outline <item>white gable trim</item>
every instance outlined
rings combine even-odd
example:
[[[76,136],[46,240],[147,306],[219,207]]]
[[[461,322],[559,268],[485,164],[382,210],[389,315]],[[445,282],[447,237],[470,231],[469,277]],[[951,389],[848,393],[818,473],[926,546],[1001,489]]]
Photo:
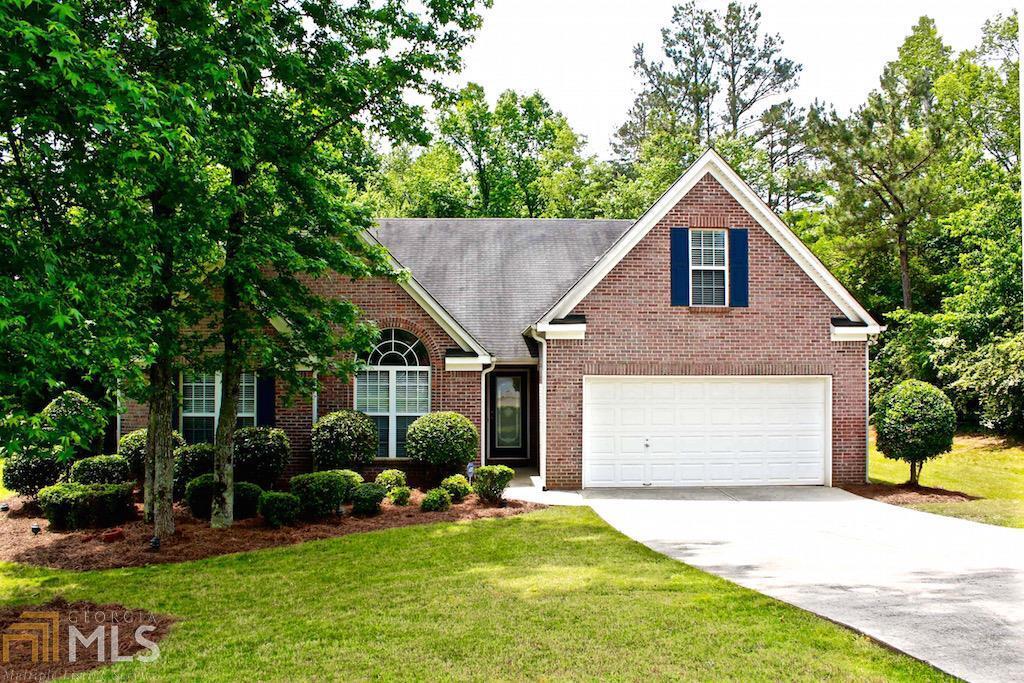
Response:
[[[491,355],[413,276],[410,270],[405,267],[388,251],[388,257],[393,269],[405,272],[408,276],[399,280],[399,284],[417,303],[464,351],[472,351],[482,358],[491,359]],[[365,238],[373,244],[383,246],[370,232],[363,232]]]
[[[602,256],[537,322],[543,324],[570,314],[575,308],[592,290],[706,174],[711,174],[807,274],[840,310],[851,320],[864,323],[873,328],[879,327],[869,314],[773,211],[765,204],[715,150],[709,148]]]

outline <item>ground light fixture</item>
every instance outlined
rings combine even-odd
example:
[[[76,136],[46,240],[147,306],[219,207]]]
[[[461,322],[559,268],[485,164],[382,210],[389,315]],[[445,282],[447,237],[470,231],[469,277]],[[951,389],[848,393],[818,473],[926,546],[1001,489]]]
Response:
[[[38,535],[41,531],[41,529],[38,523],[33,523],[30,528],[31,528],[31,533],[34,535]]]
[[[0,512],[8,512],[10,508],[8,503],[4,502],[5,503],[0,503]]]
[[[155,536],[149,540],[149,546],[150,550],[156,552],[160,550],[160,541],[159,537]]]

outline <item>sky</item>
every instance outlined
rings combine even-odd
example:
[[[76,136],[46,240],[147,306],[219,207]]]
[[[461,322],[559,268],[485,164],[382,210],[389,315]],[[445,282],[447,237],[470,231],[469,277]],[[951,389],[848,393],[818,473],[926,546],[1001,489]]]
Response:
[[[494,7],[484,11],[484,23],[473,44],[464,52],[464,70],[452,84],[481,83],[492,103],[500,92],[510,88],[520,92],[541,91],[557,111],[563,112],[575,130],[587,136],[589,152],[610,158],[610,140],[617,127],[622,123],[636,93],[637,80],[631,70],[633,45],[645,42],[648,56],[661,55],[660,29],[669,22],[673,0],[494,0]],[[997,13],[1010,13],[1016,0],[761,0],[762,29],[783,35],[784,55],[803,65],[799,86],[790,95],[798,104],[807,105],[817,99],[832,103],[842,113],[862,103],[869,91],[876,87],[883,65],[896,57],[896,50],[922,13],[934,18],[945,41],[958,51],[978,44],[982,23]],[[724,7],[725,1],[702,0],[702,7]]]

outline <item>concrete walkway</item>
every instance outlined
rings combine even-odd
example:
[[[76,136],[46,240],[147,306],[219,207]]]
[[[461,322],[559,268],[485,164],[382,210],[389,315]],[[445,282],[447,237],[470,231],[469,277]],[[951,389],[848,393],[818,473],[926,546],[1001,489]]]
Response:
[[[1024,681],[1024,530],[1003,528],[920,512],[872,501],[837,489],[814,487],[754,487],[644,490],[590,490],[575,495],[619,531],[671,557],[854,628],[949,673],[971,681]]]

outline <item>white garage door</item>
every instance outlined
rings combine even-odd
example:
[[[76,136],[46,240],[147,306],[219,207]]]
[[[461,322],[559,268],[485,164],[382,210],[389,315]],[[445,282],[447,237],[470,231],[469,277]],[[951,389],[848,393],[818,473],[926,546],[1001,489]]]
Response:
[[[585,487],[708,486],[827,483],[826,455],[828,451],[829,385],[827,377],[585,377],[583,411],[583,462]]]

